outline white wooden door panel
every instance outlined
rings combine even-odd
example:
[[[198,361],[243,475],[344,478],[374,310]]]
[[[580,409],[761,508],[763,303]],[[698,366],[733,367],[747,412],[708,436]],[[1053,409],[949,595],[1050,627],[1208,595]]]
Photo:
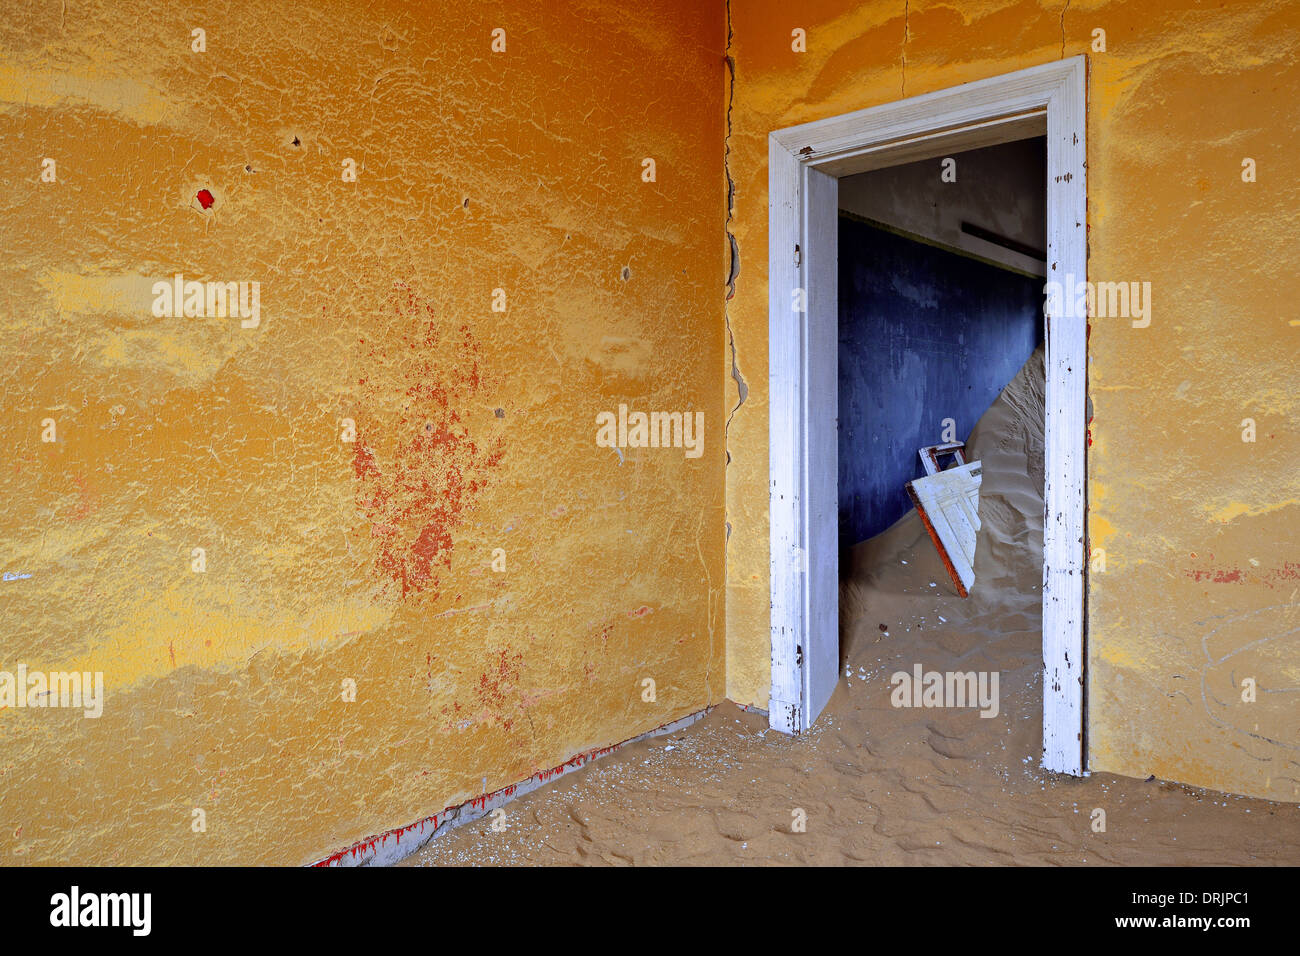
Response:
[[[974,562],[978,530],[980,526],[978,507],[982,470],[981,462],[976,461],[965,465],[919,478],[907,484],[907,490],[961,596],[966,597],[974,582]]]

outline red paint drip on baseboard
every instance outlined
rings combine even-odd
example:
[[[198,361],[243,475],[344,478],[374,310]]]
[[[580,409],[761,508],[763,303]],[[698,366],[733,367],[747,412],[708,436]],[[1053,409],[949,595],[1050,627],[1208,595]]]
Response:
[[[520,786],[534,781],[545,782],[571,769],[576,769],[595,759],[609,754],[621,748],[631,741],[647,735],[643,734],[635,738],[603,748],[598,748],[581,753],[553,768],[535,773],[522,784],[513,784],[488,794],[473,798],[459,805],[445,808],[440,814],[434,814],[406,827],[393,829],[339,851],[311,866],[316,867],[332,867],[341,865],[345,859],[356,860],[359,854],[363,859],[369,854],[384,846],[391,836],[398,846],[404,836],[423,835],[430,826],[436,831],[439,827],[439,818],[466,806],[485,809],[489,801],[498,797],[505,799],[514,795]],[[673,720],[661,725],[646,733],[653,733],[677,721]],[[701,713],[707,713],[713,707],[706,707]]]

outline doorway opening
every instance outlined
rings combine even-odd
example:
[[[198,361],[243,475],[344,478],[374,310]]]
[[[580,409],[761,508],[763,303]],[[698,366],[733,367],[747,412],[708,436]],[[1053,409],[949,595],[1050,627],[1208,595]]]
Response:
[[[868,214],[840,220],[841,190],[851,203],[858,174],[1042,137],[1046,156],[1044,276],[1062,282],[1086,280],[1085,60],[1078,57],[776,132],[769,138],[769,313],[772,642],[771,725],[792,734],[809,728],[839,681],[840,486],[839,437],[839,292],[841,231],[891,261],[896,286],[907,287],[906,276],[952,274],[961,269],[933,259],[944,250],[897,248],[897,236]],[[1042,578],[1043,764],[1046,769],[1075,774],[1086,773],[1084,637],[1084,490],[1086,431],[1086,319],[1061,311],[1062,296],[1044,296],[1035,274],[1043,351],[1043,574]],[[992,300],[1017,299],[1016,318],[991,334],[985,324],[967,329],[970,365],[1010,347],[1013,354],[980,363],[978,389],[1001,389],[1006,365],[1039,335],[1023,321],[1025,286],[1016,291],[985,289]],[[998,256],[1033,257],[1036,247],[973,215],[966,219],[962,243],[985,243]],[[970,291],[994,284],[972,267],[955,288]],[[855,464],[875,479],[890,464],[871,454]],[[886,519],[878,506],[848,517],[849,523]],[[860,386],[864,394],[880,394],[868,363]],[[971,397],[959,414],[970,415]]]
[[[880,725],[882,733],[961,733],[962,747],[992,753],[1008,736],[1008,723],[1037,709],[1043,555],[1045,393],[1043,295],[1045,278],[1046,150],[1043,136],[844,177],[839,190],[838,477],[841,665],[850,687],[865,678],[878,694],[889,676],[891,704],[910,707],[959,707],[995,719],[936,724],[937,715],[925,709]]]

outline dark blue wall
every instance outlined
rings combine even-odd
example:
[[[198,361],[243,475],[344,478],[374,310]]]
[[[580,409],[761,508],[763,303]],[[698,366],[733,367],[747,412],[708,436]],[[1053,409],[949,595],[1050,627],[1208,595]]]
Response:
[[[1022,275],[889,232],[843,215],[839,219],[839,503],[841,545],[852,545],[883,531],[912,508],[904,483],[924,474],[916,450],[941,441],[944,418],[956,419],[955,439],[961,442],[1042,340],[1043,280]]]

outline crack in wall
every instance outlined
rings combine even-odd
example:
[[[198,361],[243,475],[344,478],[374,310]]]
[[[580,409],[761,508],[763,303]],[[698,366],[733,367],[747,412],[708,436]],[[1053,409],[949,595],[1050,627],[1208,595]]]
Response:
[[[1072,0],[1066,0],[1060,16],[1061,38],[1061,58],[1065,58],[1066,40],[1066,34],[1064,21],[1066,13]]]
[[[734,33],[732,21],[731,0],[726,0],[726,45],[724,53],[724,62],[726,66],[727,91],[723,165],[727,186],[727,209],[725,228],[729,251],[729,263],[723,312],[731,360],[731,376],[736,384],[738,399],[727,418],[724,427],[724,449],[727,457],[724,466],[724,530],[722,600],[725,616],[729,593],[730,557],[729,549],[732,527],[727,510],[725,477],[732,460],[730,452],[730,428],[735,415],[748,398],[748,386],[739,368],[734,332],[730,320],[730,302],[734,296],[740,269],[739,244],[731,229],[735,213],[736,184],[730,169],[731,140],[733,132],[732,114],[736,81],[736,65],[733,51]],[[724,696],[728,690],[724,677]],[[724,649],[724,663],[727,656]]]
[[[901,73],[900,96],[906,98],[906,47],[909,37],[910,0],[905,0],[904,19],[904,35],[901,48]]]
[[[734,213],[736,186],[730,171],[730,143],[733,130],[732,115],[736,77],[735,60],[732,51],[734,33],[732,25],[730,0],[726,2],[727,39],[724,60],[728,73],[728,85],[724,147],[724,172],[727,184],[727,203],[726,234],[729,246],[730,261],[726,283],[726,303],[730,302],[735,293],[735,288],[740,269],[738,241],[731,230]],[[729,414],[724,427],[724,445],[727,466],[731,463],[728,437],[730,427],[736,413],[748,398],[748,386],[738,366],[734,332],[731,326],[728,306],[724,304],[724,316],[731,359],[731,375],[737,386],[738,401]],[[730,524],[726,536],[730,535]]]

